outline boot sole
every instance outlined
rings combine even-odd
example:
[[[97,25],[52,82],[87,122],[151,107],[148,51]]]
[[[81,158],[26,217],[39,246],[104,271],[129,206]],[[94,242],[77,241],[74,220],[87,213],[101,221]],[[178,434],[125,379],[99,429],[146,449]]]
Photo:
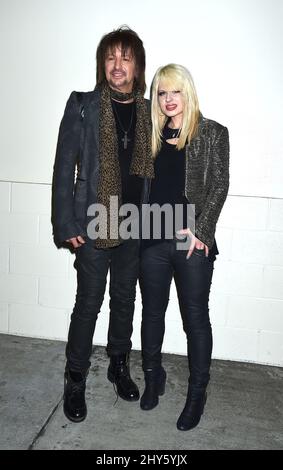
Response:
[[[65,408],[63,408],[64,414],[67,418],[69,420],[72,422],[77,423],[81,422],[85,420],[87,416],[87,413],[85,414],[86,415],[80,418],[76,418],[71,416],[66,412]]]

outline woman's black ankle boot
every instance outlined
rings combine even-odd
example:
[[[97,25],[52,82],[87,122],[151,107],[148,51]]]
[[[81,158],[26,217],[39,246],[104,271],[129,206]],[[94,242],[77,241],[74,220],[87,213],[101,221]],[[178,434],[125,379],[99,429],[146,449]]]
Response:
[[[145,381],[145,390],[142,396],[140,401],[140,405],[141,409],[146,410],[150,410],[157,406],[159,401],[159,396],[163,395],[165,391],[166,373],[162,366],[158,367],[160,368],[154,369],[155,368],[149,369],[144,369]]]
[[[202,416],[207,397],[207,393],[205,392],[198,394],[193,395],[189,392],[185,406],[177,422],[177,428],[182,431],[186,431],[192,429],[198,425]]]

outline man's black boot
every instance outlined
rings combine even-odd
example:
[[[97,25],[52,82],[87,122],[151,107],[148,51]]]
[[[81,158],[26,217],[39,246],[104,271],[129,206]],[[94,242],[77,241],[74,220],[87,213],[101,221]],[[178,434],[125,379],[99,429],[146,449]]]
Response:
[[[122,355],[114,355],[110,356],[110,364],[108,369],[108,373],[107,377],[110,382],[116,385],[118,395],[123,399],[127,401],[135,401],[139,400],[139,391],[137,385],[133,381],[130,376],[129,363],[129,354],[124,354]]]
[[[145,390],[141,398],[140,405],[141,409],[146,410],[150,410],[157,406],[159,402],[159,396],[163,395],[165,391],[166,373],[162,366],[158,367],[160,368],[154,369],[145,369],[144,373],[145,379]]]
[[[189,390],[185,406],[177,422],[177,428],[182,431],[186,431],[195,428],[199,423],[203,412],[207,397],[207,393],[205,392],[197,394],[191,394]]]
[[[87,413],[87,409],[85,399],[86,376],[79,372],[71,371],[66,369],[65,375],[64,398],[64,407],[63,407],[65,416],[70,420],[74,422],[79,422],[83,421],[86,417]]]

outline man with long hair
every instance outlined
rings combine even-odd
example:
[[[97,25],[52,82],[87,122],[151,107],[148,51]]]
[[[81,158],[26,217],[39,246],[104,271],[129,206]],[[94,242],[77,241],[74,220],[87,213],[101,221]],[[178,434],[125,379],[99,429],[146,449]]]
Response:
[[[85,419],[87,412],[85,397],[86,377],[89,370],[93,336],[96,322],[104,297],[107,274],[110,269],[110,315],[108,333],[107,355],[111,358],[107,377],[116,387],[120,397],[129,401],[139,400],[139,391],[129,374],[129,354],[132,346],[131,339],[139,255],[139,240],[131,238],[124,241],[110,228],[111,198],[116,197],[117,209],[114,219],[119,220],[119,208],[126,203],[140,205],[143,177],[153,177],[153,165],[151,156],[150,115],[144,95],[145,89],[145,53],[142,42],[136,33],[127,27],[122,27],[102,37],[97,49],[97,83],[94,91],[84,93],[72,92],[66,106],[59,133],[53,180],[53,209],[52,218],[55,242],[60,245],[66,241],[75,251],[76,258],[74,266],[77,271],[77,290],[76,301],[71,318],[66,351],[67,360],[65,374],[64,403],[64,413],[70,421],[79,422]],[[100,224],[106,227],[106,232],[99,227],[99,237],[90,230],[93,204],[105,209],[105,220]]]

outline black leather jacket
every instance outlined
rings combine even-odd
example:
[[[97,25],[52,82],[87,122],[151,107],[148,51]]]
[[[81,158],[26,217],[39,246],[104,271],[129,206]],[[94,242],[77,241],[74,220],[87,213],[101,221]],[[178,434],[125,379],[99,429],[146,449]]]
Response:
[[[52,195],[52,216],[53,232],[55,243],[59,245],[65,240],[79,235],[86,236],[86,221],[87,209],[90,204],[97,202],[97,191],[99,172],[99,121],[100,93],[96,90],[91,92],[82,93],[72,92],[67,102],[64,114],[60,125],[53,176]],[[83,118],[87,115],[87,119]]]

